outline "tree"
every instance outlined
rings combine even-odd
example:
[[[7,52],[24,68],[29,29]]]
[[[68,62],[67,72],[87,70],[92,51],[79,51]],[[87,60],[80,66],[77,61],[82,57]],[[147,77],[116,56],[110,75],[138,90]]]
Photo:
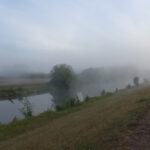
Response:
[[[128,89],[130,89],[132,87],[129,83],[126,87]]]
[[[101,96],[105,96],[106,95],[106,91],[103,89],[101,93]]]
[[[51,90],[53,97],[54,95],[55,101],[56,99],[58,100],[63,99],[64,101],[64,99],[69,97],[71,86],[72,88],[73,83],[75,80],[75,75],[73,70],[71,66],[65,64],[61,64],[59,65],[55,65],[51,71],[50,74],[50,85],[52,88],[52,92]]]
[[[133,78],[134,85],[137,86],[139,85],[139,77],[137,76]]]

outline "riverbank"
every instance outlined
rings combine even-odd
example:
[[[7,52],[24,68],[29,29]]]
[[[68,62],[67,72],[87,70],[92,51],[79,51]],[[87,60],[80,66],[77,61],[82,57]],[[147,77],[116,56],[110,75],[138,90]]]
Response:
[[[25,96],[30,96],[38,94],[45,93],[50,91],[48,83],[49,81],[49,79],[12,79],[10,80],[0,80],[0,100],[10,99],[21,98]]]
[[[36,150],[47,149],[58,150],[62,149],[83,150],[107,150],[114,149],[118,148],[123,149],[128,142],[128,138],[126,138],[126,131],[132,131],[139,123],[139,119],[145,112],[150,106],[150,86],[145,87],[141,87],[129,89],[121,90],[114,94],[110,96],[91,98],[89,101],[85,102],[78,106],[58,112],[53,112],[49,111],[44,113],[37,117],[33,117],[23,120],[14,120],[11,124],[5,125],[0,125],[0,149],[7,150]]]

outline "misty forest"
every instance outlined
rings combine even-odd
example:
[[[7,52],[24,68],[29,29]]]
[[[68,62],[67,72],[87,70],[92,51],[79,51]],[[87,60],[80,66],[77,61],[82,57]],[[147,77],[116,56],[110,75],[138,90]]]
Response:
[[[150,50],[149,42],[150,32],[150,1],[146,0],[141,1],[139,0],[114,1],[110,0],[79,0],[75,1],[61,0],[52,1],[44,0],[24,0],[20,1],[2,0],[0,3],[0,150],[150,150],[150,68],[149,64]]]

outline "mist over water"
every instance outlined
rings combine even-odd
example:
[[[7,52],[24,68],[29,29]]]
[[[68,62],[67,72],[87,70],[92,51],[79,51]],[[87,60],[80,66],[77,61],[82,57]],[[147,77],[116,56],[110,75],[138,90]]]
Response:
[[[113,92],[117,90],[115,89],[120,89],[125,88],[128,84],[133,85],[133,78],[138,75],[138,71],[136,68],[130,67],[114,67],[112,68],[90,68],[85,70],[81,73],[79,75],[79,82],[77,86],[78,86],[80,90],[85,94],[83,95],[93,96],[97,96],[101,95],[101,91],[104,90],[108,92]]]

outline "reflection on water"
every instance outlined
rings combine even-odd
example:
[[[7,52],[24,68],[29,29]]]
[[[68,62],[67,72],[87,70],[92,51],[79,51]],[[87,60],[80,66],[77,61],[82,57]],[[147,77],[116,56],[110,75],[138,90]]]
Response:
[[[23,104],[21,99],[15,99],[11,100],[1,100],[0,103],[0,123],[7,123],[11,122],[16,116],[19,119],[23,119],[24,117],[20,111],[20,109],[24,108],[23,107]],[[27,98],[32,105],[33,113],[34,117],[35,116],[45,111],[49,110],[53,110],[55,109],[55,105],[53,101],[53,97],[49,94],[40,94],[42,95],[31,96]]]

